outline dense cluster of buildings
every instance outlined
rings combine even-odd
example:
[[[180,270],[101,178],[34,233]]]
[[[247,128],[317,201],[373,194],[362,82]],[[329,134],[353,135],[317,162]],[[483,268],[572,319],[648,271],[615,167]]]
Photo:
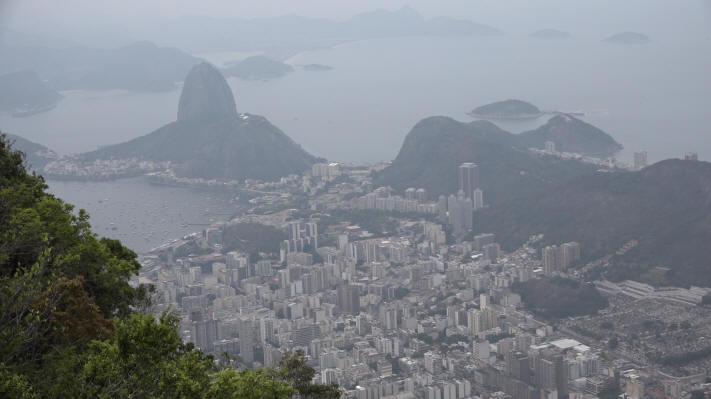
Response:
[[[357,204],[357,209],[392,211],[404,213],[411,212],[436,215],[439,220],[450,225],[455,235],[460,235],[472,229],[473,225],[473,212],[484,207],[483,194],[480,184],[479,167],[473,163],[463,163],[458,167],[459,179],[459,189],[456,194],[440,195],[435,202],[428,202],[427,190],[423,188],[409,188],[405,190],[405,196],[393,195],[388,187],[381,187],[359,198]]]
[[[158,171],[162,171],[171,168],[171,163],[167,161],[161,162],[141,160],[137,158],[97,160],[87,161],[82,160],[75,156],[68,156],[58,158],[48,163],[43,170],[43,174],[57,178],[84,179],[92,180],[113,179],[123,177],[137,176]]]
[[[658,387],[649,380],[664,380],[663,397],[685,399],[698,380],[664,376],[648,365],[618,358],[605,342],[580,335],[578,325],[542,321],[526,310],[514,288],[518,284],[552,275],[569,276],[567,268],[581,257],[580,244],[572,242],[535,249],[536,237],[512,252],[503,252],[494,234],[458,235],[470,230],[475,208],[483,206],[477,164],[463,164],[459,169],[459,193],[430,202],[426,190],[413,188],[396,197],[389,188],[372,189],[368,171],[321,164],[304,177],[293,176],[276,183],[251,183],[250,188],[268,198],[275,211],[248,214],[164,245],[141,257],[143,268],[138,281],[156,285],[154,311],[174,310],[181,316],[181,337],[218,358],[226,352],[244,367],[275,367],[285,351],[303,350],[316,371],[316,382],[339,384],[346,398],[360,399],[573,398],[595,398],[614,387],[630,398],[643,398]],[[232,225],[253,222],[278,229],[285,235],[271,246],[273,253],[247,251],[235,243],[251,240],[249,236],[230,237]],[[367,231],[354,220],[328,218],[329,209],[358,209],[364,200],[370,209],[401,211],[380,216],[397,221],[384,231]],[[677,303],[686,295],[703,295],[701,291],[666,293],[646,290],[647,297]],[[607,285],[605,295],[628,298],[624,292],[643,292],[633,284]],[[309,195],[308,210],[288,208],[290,197],[297,191]],[[266,200],[256,196],[254,206],[262,207]],[[432,211],[418,212],[420,206],[432,206]]]
[[[574,262],[580,259],[581,253],[580,244],[576,242],[569,242],[559,245],[561,246],[553,245],[542,248],[541,253],[543,271],[545,275],[550,276],[557,272],[563,272]]]

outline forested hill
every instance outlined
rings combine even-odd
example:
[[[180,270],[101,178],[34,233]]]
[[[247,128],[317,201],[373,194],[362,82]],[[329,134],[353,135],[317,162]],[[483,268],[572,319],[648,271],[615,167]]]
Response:
[[[451,118],[438,116],[419,121],[406,137],[398,155],[391,165],[376,175],[374,185],[388,186],[402,191],[408,187],[423,187],[433,195],[457,193],[458,187],[458,166],[465,162],[474,162],[479,165],[481,185],[486,203],[493,204],[532,193],[543,191],[574,177],[593,173],[596,168],[576,161],[566,161],[552,157],[541,157],[533,154],[519,146],[518,137],[501,129],[489,121],[459,122]]]
[[[142,312],[149,303],[150,287],[128,285],[128,278],[138,273],[140,267],[135,254],[115,240],[99,239],[91,229],[85,212],[74,213],[72,206],[49,194],[42,177],[26,172],[23,153],[13,150],[4,135],[0,135],[0,289],[0,398],[206,398],[289,399],[296,393],[303,397],[335,399],[341,395],[337,386],[313,384],[314,370],[308,366],[302,353],[286,354],[279,368],[239,371],[226,362],[219,369],[213,358],[183,343],[178,333],[179,317],[167,313],[156,320],[152,315]]]
[[[478,214],[475,224],[476,230],[496,233],[498,241],[507,249],[515,248],[533,234],[544,233],[543,244],[557,244],[573,240],[581,243],[583,258],[594,259],[614,253],[626,243],[635,240],[638,244],[623,255],[612,258],[613,266],[605,272],[610,279],[635,278],[658,284],[711,286],[711,208],[711,162],[676,160],[663,161],[636,172],[597,173],[579,178],[557,187],[494,205]]]

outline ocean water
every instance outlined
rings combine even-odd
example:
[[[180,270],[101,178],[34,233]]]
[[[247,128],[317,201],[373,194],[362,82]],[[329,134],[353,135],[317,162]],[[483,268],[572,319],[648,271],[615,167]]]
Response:
[[[647,150],[649,163],[695,151],[703,161],[711,159],[711,48],[707,39],[692,40],[655,38],[650,44],[631,46],[606,44],[595,38],[576,37],[568,40],[541,40],[511,35],[491,38],[453,37],[408,37],[350,42],[331,48],[300,53],[287,61],[294,65],[317,63],[335,68],[325,72],[296,71],[284,77],[268,81],[229,79],[239,111],[263,115],[311,153],[336,161],[363,163],[394,159],[408,131],[425,116],[446,115],[465,122],[471,119],[465,114],[476,106],[509,98],[528,100],[542,109],[585,112],[583,119],[608,132],[626,148],[617,158],[629,161],[633,151]],[[149,185],[139,178],[100,183],[50,182],[51,190],[64,199],[90,211],[97,232],[122,239],[140,252],[168,239],[196,230],[180,225],[217,219],[213,213],[229,213],[231,204],[208,193]],[[180,91],[176,90],[160,93],[103,92],[73,91],[63,93],[65,98],[54,110],[24,119],[0,114],[0,129],[46,145],[61,153],[76,153],[141,136],[175,119]],[[515,132],[531,129],[546,122],[545,118],[530,121],[499,123],[502,128]],[[219,65],[245,57],[245,53],[200,54]]]
[[[84,209],[89,212],[91,225],[96,233],[102,236],[119,239],[127,246],[140,253],[147,251],[168,241],[195,232],[200,232],[210,223],[229,219],[234,214],[240,212],[240,207],[229,200],[233,197],[225,193],[203,192],[191,189],[153,185],[139,177],[106,182],[86,182],[48,181],[49,191],[66,202],[75,205],[75,210]]]

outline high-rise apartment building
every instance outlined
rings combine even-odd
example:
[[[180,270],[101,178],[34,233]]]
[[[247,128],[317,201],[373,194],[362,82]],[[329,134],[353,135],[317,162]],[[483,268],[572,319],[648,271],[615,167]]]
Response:
[[[478,166],[474,163],[464,163],[459,166],[459,188],[464,194],[465,198],[469,199],[473,199],[474,195],[474,190],[480,186],[479,175],[479,170]]]
[[[559,270],[559,263],[560,251],[556,245],[552,245],[543,248],[541,254],[544,274],[548,276],[552,275],[554,272]]]
[[[360,296],[359,287],[354,285],[346,284],[341,284],[337,289],[337,295],[338,305],[341,311],[341,312],[356,315],[360,314]]]

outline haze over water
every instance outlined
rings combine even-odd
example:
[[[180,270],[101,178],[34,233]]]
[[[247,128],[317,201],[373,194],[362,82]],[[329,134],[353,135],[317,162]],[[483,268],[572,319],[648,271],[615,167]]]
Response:
[[[229,80],[239,111],[263,115],[309,151],[332,160],[359,163],[394,159],[408,131],[422,118],[435,115],[447,115],[462,121],[471,120],[465,113],[482,104],[509,98],[526,99],[544,110],[583,111],[585,120],[606,131],[626,147],[618,158],[629,160],[632,151],[647,150],[650,162],[681,155],[687,151],[697,151],[701,159],[708,159],[711,152],[710,78],[711,51],[704,37],[684,41],[655,36],[647,45],[616,45],[600,42],[601,37],[576,37],[560,40],[543,40],[512,34],[500,37],[408,37],[350,42],[333,48],[300,53],[287,61],[294,65],[316,63],[335,67],[329,72],[309,72],[298,69],[285,77],[266,81]],[[162,93],[102,92],[71,91],[63,93],[66,98],[52,111],[27,118],[0,117],[0,124],[8,131],[46,145],[62,153],[80,152],[141,136],[175,119],[180,90]],[[546,117],[523,123],[498,123],[502,128],[516,132],[533,128],[546,122]],[[228,53],[199,55],[218,64],[231,60]],[[245,56],[236,52],[234,59]]]

